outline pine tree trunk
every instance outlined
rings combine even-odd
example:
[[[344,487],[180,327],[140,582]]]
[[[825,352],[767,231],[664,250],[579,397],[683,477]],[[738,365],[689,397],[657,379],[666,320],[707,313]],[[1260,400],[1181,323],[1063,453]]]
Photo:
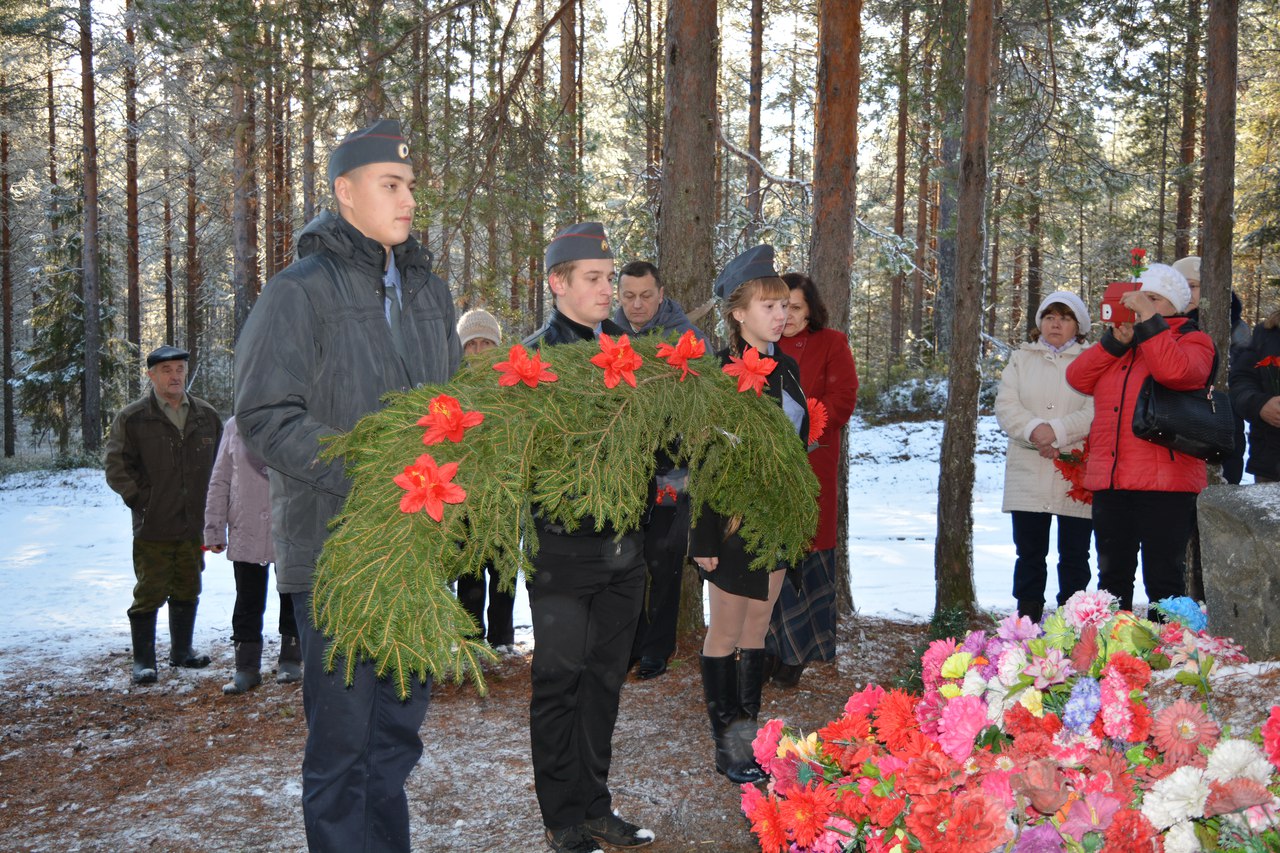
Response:
[[[1042,267],[1041,190],[1041,177],[1039,167],[1032,174],[1030,206],[1028,221],[1028,231],[1029,241],[1026,277],[1027,285],[1026,310],[1026,331],[1028,335],[1036,329],[1035,314],[1042,297],[1043,272]]]
[[[930,50],[925,45],[922,75],[922,87],[921,124],[917,186],[917,210],[915,236],[916,245],[913,262],[912,289],[911,334],[918,343],[924,336],[924,285],[930,221],[930,174],[932,163],[932,128],[928,117],[931,104],[931,75],[932,63]]]
[[[13,305],[13,288],[10,217],[12,206],[10,182],[10,139],[8,127],[8,100],[0,97],[0,301],[2,305],[2,333],[4,342],[3,359],[4,457],[13,457],[16,452],[16,430],[15,405],[13,389],[14,374]],[[5,91],[7,84],[6,74],[0,73],[0,91]]]
[[[275,121],[274,63],[270,56],[271,37],[269,24],[263,35],[262,49],[267,52],[267,59],[264,65],[263,98],[263,111],[264,143],[261,150],[254,153],[262,159],[255,161],[255,170],[259,161],[263,178],[261,186],[262,194],[262,244],[264,263],[264,273],[268,280],[281,268],[277,255],[277,245],[275,228],[277,195],[273,172],[273,153],[275,149]]]
[[[576,122],[578,106],[576,68],[578,54],[575,9],[575,2],[564,3],[560,16],[560,70],[559,87],[560,126],[559,143],[561,170],[559,207],[560,213],[560,225],[570,224],[577,220],[578,203],[576,178],[578,173]]]
[[[1199,67],[1200,31],[1200,0],[1186,0],[1187,28],[1184,46],[1181,108],[1180,153],[1180,167],[1177,180],[1177,191],[1174,260],[1190,254],[1195,177],[1193,169],[1196,153]]]
[[[940,109],[941,159],[942,178],[939,182],[940,196],[937,210],[938,224],[935,233],[938,247],[936,255],[937,281],[934,303],[934,329],[939,352],[948,355],[952,347],[952,319],[955,308],[956,242],[957,191],[962,113],[961,88],[964,84],[965,66],[965,44],[960,36],[964,30],[965,10],[964,0],[940,0],[942,49],[936,90],[937,104]]]
[[[701,304],[709,297],[709,282],[714,280],[715,170],[717,3],[713,0],[669,0],[666,28],[663,150],[658,225],[658,262],[668,294],[685,306]],[[686,570],[682,585],[679,626],[684,636],[704,627],[702,587],[696,572]]]
[[[248,317],[260,288],[258,261],[258,199],[256,169],[256,99],[251,79],[247,85],[241,79],[232,83],[232,112],[236,122],[233,132],[233,159],[232,163],[233,195],[232,222],[233,246],[233,268],[232,272],[234,309],[233,333],[236,340]]]
[[[1236,99],[1238,68],[1238,39],[1239,15],[1238,0],[1209,0],[1206,33],[1206,52],[1207,56],[1204,184],[1203,258],[1201,267],[1202,293],[1200,316],[1219,353],[1229,353],[1231,296],[1233,283],[1234,163],[1236,148]],[[1203,580],[1197,552],[1188,564],[1187,595],[1203,600]],[[1215,382],[1222,387],[1228,368],[1228,358],[1220,358]]]
[[[756,235],[762,222],[761,169],[758,164],[762,155],[761,105],[763,78],[763,51],[764,17],[763,0],[751,0],[748,108],[748,152],[755,161],[748,160],[746,164],[747,176],[745,206],[748,219],[743,242],[748,245],[756,244]]]
[[[188,113],[187,140],[188,154],[186,168],[186,217],[185,221],[186,253],[186,279],[185,302],[186,348],[189,353],[190,379],[200,367],[200,349],[201,329],[199,307],[203,278],[200,262],[197,217],[199,206],[197,182],[197,161],[199,146],[195,113],[193,104]]]
[[[819,12],[819,30],[813,194],[814,217],[810,255],[810,273],[828,308],[830,326],[844,333],[850,330],[850,288],[854,229],[856,216],[857,120],[861,81],[861,0],[822,0]],[[847,514],[839,513],[836,556],[837,607],[843,614],[851,614],[854,606],[849,581]],[[847,504],[848,466],[846,461],[838,466],[837,499],[839,507]],[[841,431],[841,448],[847,448],[847,427]],[[847,460],[847,449],[839,458]]]
[[[125,137],[125,165],[126,235],[125,240],[127,291],[127,339],[130,355],[126,362],[128,398],[132,400],[140,395],[142,374],[141,342],[138,178],[138,147],[139,133],[137,113],[137,60],[132,0],[125,0],[125,26],[126,48],[123,66],[126,116]]]
[[[1002,190],[998,168],[993,180],[994,185],[992,207],[993,211],[991,229],[991,249],[989,271],[989,289],[986,333],[989,339],[995,340],[998,319],[999,289],[1000,234],[1001,220],[1000,210]]]
[[[317,202],[315,140],[316,111],[314,90],[315,82],[313,35],[308,27],[303,27],[303,53],[301,97],[302,145],[302,185],[303,223],[310,222],[316,215]]]
[[[101,364],[102,344],[100,318],[101,303],[98,204],[98,155],[96,125],[96,98],[91,0],[80,0],[78,16],[82,95],[83,185],[82,293],[84,317],[84,365],[82,399],[82,441],[86,451],[95,452],[99,449],[102,436],[101,385]]]
[[[162,231],[164,244],[163,253],[165,325],[165,342],[175,341],[175,310],[173,245],[174,237],[172,206],[168,193],[164,194]],[[169,185],[170,171],[167,162],[163,169],[165,187]]]
[[[908,100],[909,88],[911,9],[904,5],[902,12],[899,47],[897,122],[893,225],[894,233],[900,240],[905,234],[905,197],[907,162],[907,140],[909,124]],[[903,335],[903,309],[906,271],[900,268],[894,275],[892,281],[890,323],[890,359],[895,363],[900,359]]]
[[[972,0],[968,17],[962,141],[960,160],[956,246],[956,280],[947,412],[942,439],[935,566],[937,582],[935,612],[960,609],[972,614],[976,606],[973,578],[972,509],[979,381],[978,367],[987,176],[988,140],[992,76],[993,0]]]

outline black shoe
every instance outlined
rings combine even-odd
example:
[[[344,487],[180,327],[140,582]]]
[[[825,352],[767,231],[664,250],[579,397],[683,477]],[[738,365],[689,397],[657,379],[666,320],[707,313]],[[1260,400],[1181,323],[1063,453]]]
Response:
[[[639,680],[648,680],[664,674],[667,670],[668,666],[666,661],[662,659],[644,657],[640,659],[636,668],[636,675]]]
[[[801,664],[791,665],[779,662],[772,677],[772,683],[780,687],[787,688],[796,688],[805,668],[805,664]]]
[[[625,820],[610,812],[600,817],[585,821],[583,827],[592,838],[618,848],[637,848],[653,843],[655,835],[652,830],[640,827]]]
[[[581,824],[559,830],[546,829],[545,834],[546,841],[554,853],[604,853],[601,848],[583,826]]]

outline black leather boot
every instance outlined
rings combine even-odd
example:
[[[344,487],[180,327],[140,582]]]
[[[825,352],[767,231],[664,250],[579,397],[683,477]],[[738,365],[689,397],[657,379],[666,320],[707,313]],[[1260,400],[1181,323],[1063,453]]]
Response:
[[[758,720],[766,659],[765,649],[739,649],[737,657],[737,684],[740,719],[731,727],[742,744],[739,752],[740,764],[737,770],[743,781],[752,782],[763,780],[767,776],[755,761],[752,743],[758,732]]]
[[[302,679],[302,655],[299,637],[294,635],[281,634],[281,646],[277,664],[276,683],[296,683]]]
[[[716,770],[737,784],[759,781],[764,777],[755,763],[749,740],[754,737],[754,724],[744,716],[739,706],[738,663],[735,654],[722,657],[701,656],[704,693],[716,748]]]
[[[261,655],[263,643],[259,642],[236,642],[235,647],[235,671],[232,681],[222,686],[222,693],[229,695],[236,695],[245,693],[261,684]]]
[[[132,679],[134,684],[148,684],[157,682],[155,651],[155,639],[156,611],[129,615],[131,627],[133,661],[132,668]]]
[[[212,660],[206,655],[196,654],[192,649],[192,641],[197,608],[197,602],[176,602],[171,600],[168,605],[171,648],[169,661],[171,666],[187,668],[203,668],[209,665]]]
[[[789,689],[797,686],[805,667],[804,663],[791,665],[779,662],[772,676],[772,683],[780,687]]]

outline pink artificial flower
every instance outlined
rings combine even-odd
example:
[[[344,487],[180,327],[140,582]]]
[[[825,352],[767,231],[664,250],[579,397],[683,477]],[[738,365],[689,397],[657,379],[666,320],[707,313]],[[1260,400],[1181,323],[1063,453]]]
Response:
[[[1265,753],[1272,765],[1280,769],[1280,704],[1272,707],[1268,718],[1261,728]]]
[[[1108,620],[1117,611],[1118,600],[1110,593],[1102,590],[1094,591],[1081,590],[1073,594],[1063,606],[1063,616],[1068,625],[1077,630],[1081,630],[1090,625],[1100,625]]]
[[[1111,824],[1115,815],[1124,805],[1119,798],[1099,792],[1085,794],[1083,799],[1073,800],[1069,808],[1066,819],[1058,829],[1065,835],[1069,835],[1078,842],[1082,841],[1084,834],[1091,832],[1104,832]]]
[[[1020,616],[1015,612],[1000,621],[997,628],[997,636],[1002,639],[1017,642],[1034,639],[1042,635],[1042,628],[1026,616]]]
[[[1100,681],[1101,705],[1100,714],[1103,724],[1103,731],[1107,736],[1126,742],[1131,742],[1133,731],[1133,716],[1129,699],[1129,688],[1122,675],[1114,670],[1109,670]]]
[[[857,714],[869,716],[874,713],[885,693],[884,689],[878,685],[872,684],[851,695],[845,705],[844,712],[846,716]]]
[[[753,753],[757,764],[767,773],[773,773],[772,766],[777,757],[778,748],[784,726],[784,720],[774,718],[769,720],[758,732],[752,743]]]
[[[1201,746],[1212,748],[1218,741],[1220,729],[1217,723],[1210,719],[1199,704],[1180,699],[1157,713],[1152,732],[1152,740],[1164,755],[1167,762],[1176,765],[1187,764],[1199,755]]]
[[[940,673],[943,664],[957,649],[956,641],[952,638],[933,640],[921,659],[922,673],[923,682],[926,689],[937,687],[942,681]]]
[[[1050,685],[1064,683],[1069,676],[1074,673],[1069,659],[1060,649],[1051,647],[1040,657],[1033,657],[1024,670],[1025,674],[1034,678],[1034,687],[1039,690],[1046,690]]]
[[[958,762],[964,761],[973,751],[975,740],[979,733],[988,726],[986,703],[976,696],[961,695],[953,699],[943,708],[939,728],[938,743],[949,757]]]

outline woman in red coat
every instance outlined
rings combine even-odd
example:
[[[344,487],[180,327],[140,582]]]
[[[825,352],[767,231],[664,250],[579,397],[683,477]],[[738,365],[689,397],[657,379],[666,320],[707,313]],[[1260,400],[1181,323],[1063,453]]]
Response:
[[[1132,427],[1133,413],[1142,386],[1148,375],[1170,389],[1185,391],[1203,388],[1208,382],[1214,357],[1213,341],[1182,314],[1191,298],[1186,278],[1168,265],[1154,264],[1141,275],[1142,289],[1125,294],[1122,302],[1136,314],[1136,321],[1107,329],[1098,345],[1085,350],[1067,369],[1067,380],[1077,391],[1094,396],[1095,405],[1084,486],[1094,492],[1093,517],[1099,564],[1099,588],[1115,594],[1124,610],[1132,610],[1138,551],[1142,553],[1143,581],[1149,602],[1184,594],[1185,550],[1195,522],[1196,497],[1206,484],[1205,461],[1135,437]]]
[[[800,566],[800,588],[785,583],[772,617],[765,650],[776,659],[766,663],[767,671],[772,663],[772,682],[789,688],[796,685],[807,661],[834,659],[837,618],[836,599],[837,480],[840,461],[840,432],[855,409],[858,381],[855,363],[846,334],[827,327],[827,310],[813,281],[805,274],[791,273],[782,276],[790,289],[786,325],[777,346],[800,365],[800,382],[807,396],[824,404],[828,421],[816,445],[810,444],[809,462],[820,483],[819,504],[820,522],[810,552]]]

